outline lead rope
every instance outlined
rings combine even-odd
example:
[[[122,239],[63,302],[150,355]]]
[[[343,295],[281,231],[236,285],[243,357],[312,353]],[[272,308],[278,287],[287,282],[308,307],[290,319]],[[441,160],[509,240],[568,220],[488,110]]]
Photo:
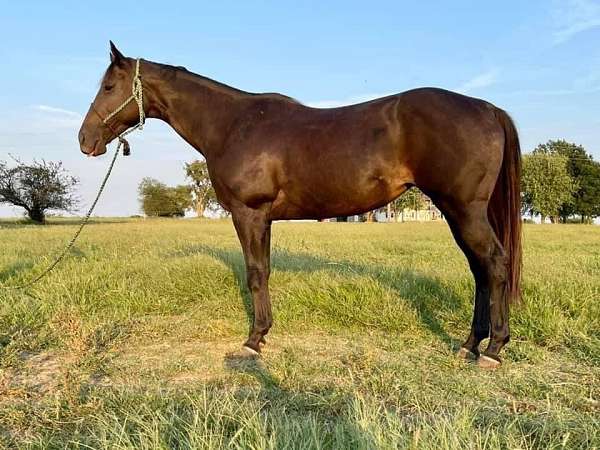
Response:
[[[138,129],[142,131],[145,120],[145,114],[143,108],[143,89],[140,74],[140,60],[136,60],[136,69],[132,85],[132,95],[113,112],[103,120],[103,124],[108,126],[108,121],[121,111],[133,100],[137,103],[139,114],[139,123],[135,126],[125,131],[117,136],[119,142],[113,157],[109,165],[108,170],[101,184],[97,194],[92,204],[83,219],[77,230],[67,245],[51,264],[38,275],[30,281],[20,285],[12,286],[6,286],[0,285],[0,289],[7,290],[21,290],[32,286],[49,274],[66,256],[73,246],[80,235],[83,229],[88,223],[92,213],[96,206],[111,174],[120,150],[123,146],[123,155],[127,157],[130,153],[130,146],[128,141],[123,137]]]

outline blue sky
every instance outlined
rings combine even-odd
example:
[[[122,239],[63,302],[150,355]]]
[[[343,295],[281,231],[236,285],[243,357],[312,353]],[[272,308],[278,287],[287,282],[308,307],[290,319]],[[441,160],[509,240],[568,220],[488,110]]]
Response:
[[[530,151],[537,143],[561,137],[581,144],[600,161],[600,0],[524,1],[482,2],[478,1],[376,2],[333,1],[305,2],[263,1],[182,2],[130,2],[105,0],[100,6],[86,2],[4,2],[0,19],[0,57],[3,62],[0,74],[0,159],[7,159],[10,153],[28,161],[33,158],[59,159],[81,179],[82,208],[88,205],[108,163],[107,156],[90,160],[79,153],[77,131],[108,62],[108,39],[112,39],[126,55],[178,65],[245,90],[282,92],[314,106],[337,106],[422,86],[439,86],[489,100],[512,114],[520,131],[524,151]],[[171,184],[183,182],[183,164],[199,156],[164,124],[152,120],[143,133],[131,138],[133,156],[118,160],[116,171],[98,208],[98,215],[131,215],[139,212],[136,187],[142,177],[151,176]],[[18,210],[0,206],[0,215],[21,214]]]

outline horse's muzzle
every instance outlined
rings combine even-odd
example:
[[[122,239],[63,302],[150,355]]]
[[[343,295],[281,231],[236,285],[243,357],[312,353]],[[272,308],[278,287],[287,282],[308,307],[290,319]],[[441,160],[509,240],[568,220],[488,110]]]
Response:
[[[101,138],[90,139],[82,129],[79,133],[79,138],[80,148],[81,152],[89,156],[98,156],[106,153],[106,145]]]

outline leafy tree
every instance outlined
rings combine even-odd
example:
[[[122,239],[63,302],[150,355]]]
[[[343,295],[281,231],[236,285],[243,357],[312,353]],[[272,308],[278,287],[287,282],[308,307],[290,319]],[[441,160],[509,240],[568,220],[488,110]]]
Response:
[[[589,161],[579,167],[578,174],[575,178],[577,180],[580,187],[574,194],[574,205],[573,212],[580,215],[582,223],[593,219],[600,216],[600,163],[596,161]],[[565,222],[569,211],[560,212]]]
[[[422,209],[425,205],[426,201],[426,197],[417,187],[412,187],[394,201],[393,205],[396,209],[401,210],[405,209],[418,210]]]
[[[193,206],[198,217],[202,217],[207,209],[217,209],[219,206],[216,195],[211,183],[206,162],[198,160],[191,163],[187,163],[185,166],[186,175],[192,182],[191,187],[193,195]]]
[[[427,198],[418,188],[414,187],[408,190],[395,200],[391,204],[391,208],[394,212],[394,215],[396,218],[398,213],[402,213],[406,209],[417,211],[422,209],[425,206]]]
[[[539,152],[523,156],[522,171],[523,210],[532,214],[540,214],[543,222],[548,216],[555,220],[563,207],[573,201],[573,195],[578,186],[568,172],[568,159],[564,156]]]
[[[162,217],[181,217],[185,215],[185,211],[191,207],[192,203],[192,198],[190,186],[181,185],[176,187],[170,187],[159,181],[151,178],[146,177],[141,182],[138,188],[142,210],[147,216]]]
[[[592,156],[588,154],[582,146],[562,140],[551,140],[546,143],[538,145],[533,153],[536,154],[559,155],[566,157],[568,159],[567,168],[570,175],[577,184],[577,189],[573,193],[573,197],[572,201],[564,203],[561,207],[559,213],[565,223],[568,217],[574,215],[579,215],[583,223],[587,219],[600,216],[600,163],[593,160]]]
[[[24,208],[30,219],[37,223],[44,224],[47,210],[55,210],[70,211],[77,205],[78,201],[74,193],[75,188],[79,182],[77,178],[69,175],[61,162],[50,162],[43,160],[39,161],[35,160],[30,164],[22,163],[19,159],[14,159],[16,165],[10,168],[6,162],[0,161],[0,203],[10,204]]]
[[[184,216],[186,210],[191,209],[193,200],[192,197],[192,192],[190,186],[186,185],[178,185],[170,188],[170,195],[173,203],[176,207],[178,216]]]

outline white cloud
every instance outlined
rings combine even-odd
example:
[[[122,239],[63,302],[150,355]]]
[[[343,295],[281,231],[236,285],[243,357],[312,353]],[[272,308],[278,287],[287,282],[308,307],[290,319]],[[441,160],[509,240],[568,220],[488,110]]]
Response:
[[[65,109],[46,105],[34,105],[33,108],[41,112],[53,114],[65,116],[81,119],[83,117],[79,113]]]
[[[592,0],[570,0],[566,1],[561,1],[559,6],[553,11],[557,28],[554,34],[554,44],[560,44],[566,42],[578,34],[592,29],[600,27],[600,3]]]
[[[472,91],[490,86],[494,84],[497,80],[497,69],[493,69],[482,73],[468,80],[461,85],[456,89],[459,92],[464,93],[468,93]]]

